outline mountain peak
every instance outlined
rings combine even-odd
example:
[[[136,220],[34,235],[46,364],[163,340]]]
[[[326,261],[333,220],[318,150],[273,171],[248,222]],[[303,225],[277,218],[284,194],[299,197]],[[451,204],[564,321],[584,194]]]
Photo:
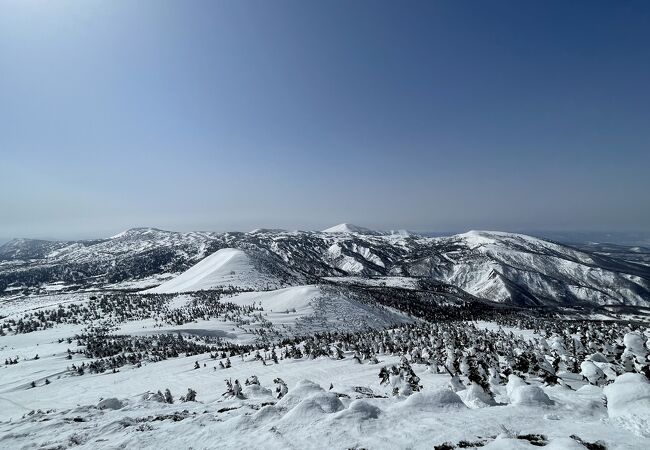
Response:
[[[326,229],[321,231],[328,233],[348,233],[369,234],[376,234],[376,232],[367,228],[362,227],[347,223],[342,223]]]

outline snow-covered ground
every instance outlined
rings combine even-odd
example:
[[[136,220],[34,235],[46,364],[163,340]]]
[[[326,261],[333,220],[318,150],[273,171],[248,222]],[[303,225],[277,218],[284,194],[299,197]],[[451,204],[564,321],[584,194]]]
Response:
[[[346,284],[356,284],[370,286],[383,286],[410,289],[415,289],[418,284],[417,278],[396,276],[386,277],[364,277],[348,276],[342,277],[324,277],[324,279],[332,282]]]
[[[87,301],[89,294],[85,293],[68,293],[56,294],[55,293],[43,295],[25,296],[18,298],[2,298],[0,301],[0,307],[1,315],[6,317],[14,315],[19,315],[28,312],[51,308],[69,303],[82,303]]]
[[[549,443],[548,448],[584,448],[569,436],[575,435],[588,442],[602,441],[611,449],[644,449],[650,447],[650,439],[638,435],[609,418],[601,388],[587,385],[574,391],[564,387],[542,388],[553,404],[535,401],[513,404],[505,386],[493,387],[499,405],[480,408],[448,389],[449,375],[427,373],[425,366],[414,364],[414,370],[421,379],[423,390],[407,398],[391,396],[390,389],[379,384],[378,372],[381,366],[398,363],[397,357],[381,357],[379,364],[359,364],[348,355],[343,361],[322,357],[315,359],[286,359],[266,365],[250,357],[232,359],[232,367],[221,370],[208,354],[145,364],[140,368],[123,368],[120,372],[79,376],[56,375],[62,365],[69,364],[64,358],[67,343],[57,344],[56,340],[73,330],[63,328],[24,336],[2,336],[3,354],[40,352],[40,360],[23,362],[1,370],[0,401],[0,448],[105,448],[365,448],[380,449],[413,448],[430,449],[445,442],[485,442],[488,448],[537,448],[517,435],[542,434]],[[224,378],[243,381],[254,375],[258,377],[261,386],[244,386],[244,399],[224,398]],[[169,388],[177,403],[168,404],[149,399],[147,393]],[[288,384],[288,394],[279,400],[273,395],[274,379],[280,377]],[[197,402],[180,403],[177,399],[189,389],[197,391]],[[97,408],[100,399],[117,398],[118,402],[106,409]],[[29,380],[42,380],[47,375],[51,384],[29,388]],[[192,369],[198,360],[199,369]]]
[[[468,377],[467,359],[481,350],[481,336],[493,339],[504,355],[516,358],[524,350],[551,348],[559,355],[566,354],[565,340],[521,324],[504,325],[485,320],[458,322],[446,331],[434,328],[411,332],[424,321],[395,310],[345,295],[346,291],[325,286],[310,285],[255,292],[224,292],[221,297],[210,297],[211,293],[127,294],[123,297],[105,297],[131,303],[102,316],[79,309],[84,320],[59,323],[24,333],[0,335],[0,384],[0,449],[35,448],[135,448],[180,449],[190,448],[297,449],[432,449],[471,448],[502,449],[650,449],[650,382],[640,373],[615,374],[604,356],[594,351],[582,364],[582,374],[595,379],[591,385],[578,373],[568,373],[562,362],[557,373],[563,382],[545,384],[531,371],[526,381],[511,374],[508,382],[490,379],[490,396]],[[107,342],[122,335],[153,340],[148,350],[157,348],[160,335],[182,335],[191,342],[258,346],[240,355],[214,351],[174,355],[161,360],[146,358],[97,373],[88,369],[95,359],[85,355],[87,326],[108,324],[113,328],[102,338]],[[100,305],[94,294],[54,294],[26,297],[3,304],[5,320],[18,321],[25,313],[47,318],[56,311]],[[617,342],[625,348],[622,359],[632,365],[644,362],[650,331],[620,334]],[[405,358],[412,360],[410,365],[421,389],[412,393],[401,378],[392,376],[382,384],[381,369],[403,365]],[[309,342],[299,340],[327,332],[329,356],[308,356]],[[383,330],[383,338],[372,341],[372,357],[364,357],[364,348],[345,337],[353,331],[361,341],[373,330]],[[444,369],[452,364],[425,353],[433,349],[461,361],[454,379]],[[470,339],[467,347],[453,349],[449,331]],[[241,395],[227,395],[226,379],[242,386]],[[210,312],[211,303],[231,305],[220,313]],[[190,389],[197,394],[193,401],[181,401]],[[289,348],[297,345],[304,353],[290,356]],[[163,401],[167,389],[175,402]],[[161,311],[147,311],[147,305],[157,305]],[[591,325],[590,336],[596,339],[598,330]],[[539,365],[556,363],[543,357]],[[143,349],[135,348],[122,353],[139,353]],[[397,334],[392,346],[385,342]],[[580,334],[569,334],[568,339],[577,339]],[[604,387],[606,378],[616,381]]]

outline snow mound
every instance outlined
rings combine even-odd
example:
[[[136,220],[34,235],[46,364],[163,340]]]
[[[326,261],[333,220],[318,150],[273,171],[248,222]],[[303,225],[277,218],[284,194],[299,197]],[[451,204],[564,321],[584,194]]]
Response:
[[[616,378],[615,382],[607,386],[603,390],[607,400],[607,406],[608,414],[612,422],[637,434],[644,437],[650,437],[650,383],[644,375],[635,373],[626,373]]]
[[[515,405],[528,405],[532,406],[537,405],[552,405],[553,403],[546,393],[539,387],[535,386],[521,386],[514,389],[513,393],[510,397],[511,403]]]
[[[282,399],[277,402],[276,406],[279,408],[283,408],[292,409],[303,400],[314,394],[325,392],[321,386],[309,380],[301,380],[291,389],[288,392]]]
[[[509,380],[506,386],[506,391],[512,405],[526,405],[530,406],[547,405],[552,405],[553,403],[546,393],[539,387],[526,384],[522,379],[514,375],[510,375]]]
[[[405,401],[399,404],[398,407],[401,408],[416,411],[435,411],[444,408],[452,407],[459,408],[465,408],[465,405],[458,394],[449,389],[444,388],[433,391],[423,391],[417,392],[408,397]]]
[[[348,233],[369,234],[376,234],[376,232],[367,228],[362,227],[351,224],[346,223],[342,223],[326,229],[321,232],[328,233]]]
[[[494,406],[497,404],[493,397],[490,396],[482,387],[475,383],[471,383],[469,387],[458,394],[467,406],[474,409],[479,408]]]
[[[355,421],[358,423],[370,419],[377,419],[381,415],[382,411],[379,407],[375,406],[364,400],[353,400],[350,404],[348,408],[337,413],[334,417],[335,420],[348,420]]]
[[[242,392],[245,398],[259,398],[272,397],[273,395],[271,390],[261,386],[257,384],[252,384],[243,387]]]
[[[325,415],[341,411],[345,408],[339,398],[333,393],[324,391],[315,393],[303,400],[302,400],[283,417],[282,421],[290,423],[305,422],[311,423]]]
[[[223,248],[205,258],[185,272],[162,284],[144,292],[151,293],[174,293],[207,290],[228,286],[251,289],[266,289],[277,284],[277,280],[261,273],[253,266],[251,259],[246,253],[241,250],[232,248]]]
[[[123,402],[116,398],[107,398],[102,400],[97,404],[97,408],[100,409],[114,410],[118,410],[124,407],[125,405]]]

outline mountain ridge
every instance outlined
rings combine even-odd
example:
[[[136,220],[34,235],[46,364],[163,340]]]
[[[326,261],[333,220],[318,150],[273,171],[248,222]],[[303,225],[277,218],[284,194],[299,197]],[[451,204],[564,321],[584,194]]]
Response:
[[[270,276],[278,277],[282,285],[310,284],[322,278],[359,277],[365,278],[400,277],[427,280],[456,287],[473,296],[496,302],[529,306],[587,304],[650,305],[650,266],[517,233],[475,230],[451,236],[427,237],[415,234],[359,233],[360,227],[344,224],[333,227],[334,231],[291,231],[259,229],[248,232],[191,232],[183,233],[150,228],[133,228],[107,239],[70,241],[15,240],[0,247],[0,296],[16,292],[39,292],[54,283],[81,288],[135,286],[148,279],[143,288],[161,284],[160,276],[179,275],[221,249],[231,248],[243,251]]]

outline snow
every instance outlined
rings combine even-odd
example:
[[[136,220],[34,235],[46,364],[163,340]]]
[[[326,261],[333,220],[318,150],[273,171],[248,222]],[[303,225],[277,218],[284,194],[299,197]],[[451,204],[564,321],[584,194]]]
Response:
[[[526,385],[524,386],[518,386],[514,388],[509,396],[510,400],[513,405],[526,405],[530,406],[543,405],[549,405],[553,403],[548,396],[540,387]]]
[[[320,289],[315,286],[298,286],[265,292],[258,292],[242,293],[234,296],[228,299],[229,302],[242,306],[251,306],[255,305],[263,307],[267,311],[283,312],[289,310],[313,310],[310,305],[313,300],[321,295]]]
[[[442,388],[431,391],[425,391],[417,392],[410,396],[403,402],[396,405],[396,408],[400,408],[411,413],[416,412],[435,412],[443,408],[467,408],[458,394],[447,388]]]
[[[316,448],[429,449],[444,442],[487,440],[484,449],[537,448],[515,437],[516,433],[541,433],[549,439],[547,448],[566,449],[576,448],[574,434],[590,442],[601,440],[611,449],[642,449],[650,447],[650,440],[644,432],[650,385],[639,375],[624,374],[604,390],[609,404],[602,405],[603,389],[587,385],[575,391],[558,386],[546,387],[511,377],[506,386],[493,385],[493,392],[504,403],[476,402],[483,396],[471,386],[459,395],[446,388],[450,376],[430,372],[425,365],[412,364],[424,389],[406,398],[391,396],[391,387],[379,385],[378,369],[400,362],[397,356],[382,355],[379,364],[357,364],[348,351],[343,361],[324,357],[280,360],[278,364],[265,365],[248,357],[233,357],[230,369],[213,369],[219,364],[207,354],[170,359],[154,363],[145,363],[139,368],[124,366],[116,373],[70,376],[65,367],[85,359],[76,353],[71,362],[65,359],[66,349],[76,345],[58,341],[79,332],[80,325],[61,325],[54,328],[21,335],[0,336],[0,359],[17,355],[28,359],[11,366],[0,366],[0,448],[65,447],[74,445],[80,448],[251,448],[255,449]],[[262,293],[242,293],[227,299],[242,305],[263,304],[264,313],[281,309],[313,310],[324,294],[315,286],[303,286]],[[243,386],[244,399],[224,398],[224,378],[242,382],[253,375],[258,376],[260,385]],[[274,378],[283,378],[290,390],[280,401],[273,396]],[[173,404],[160,403],[152,393],[169,388],[177,402]],[[190,388],[196,390],[198,402],[179,403],[178,398]],[[173,307],[183,307],[188,293],[172,299]],[[375,395],[361,395],[354,388],[365,386]],[[37,388],[28,387],[31,380],[37,380]],[[52,384],[43,385],[46,376]],[[39,352],[39,360],[30,359]],[[192,369],[196,360],[200,369]],[[485,328],[494,328],[486,321]]]
[[[242,250],[231,248],[225,248],[217,251],[199,262],[186,271],[174,278],[154,288],[144,291],[150,293],[173,293],[215,289],[229,286],[243,288],[263,288],[276,282],[272,278],[261,273],[254,267],[250,257]]]
[[[641,362],[645,362],[646,355],[648,354],[648,350],[645,345],[645,340],[642,334],[634,331],[633,333],[627,333],[624,337],[625,353],[632,355]]]
[[[607,411],[612,422],[637,434],[644,437],[650,437],[650,383],[646,377],[641,374],[631,373],[626,373],[616,378],[615,382],[609,385],[604,388],[604,393],[607,399]]]
[[[190,359],[178,358],[112,374],[54,379],[51,385],[38,387],[27,400],[25,390],[6,393],[6,386],[0,395],[25,406],[21,409],[8,401],[2,404],[15,411],[12,422],[0,422],[0,447],[45,446],[65,445],[74,440],[81,442],[80,448],[116,447],[135,448],[253,448],[277,449],[292,448],[355,448],[391,449],[398,448],[429,449],[444,442],[472,441],[498,435],[497,439],[487,444],[485,449],[535,448],[526,442],[509,436],[504,429],[520,433],[543,433],[550,441],[549,448],[572,448],[570,435],[576,434],[589,441],[604,440],[610,448],[644,449],[650,442],[602,420],[602,416],[591,417],[568,403],[544,406],[560,420],[542,418],[545,414],[536,406],[504,405],[474,409],[466,407],[458,395],[443,387],[449,376],[426,373],[423,366],[414,367],[425,386],[424,390],[406,398],[358,398],[353,386],[369,386],[378,394],[390,395],[377,383],[377,366],[356,364],[350,360],[337,361],[326,358],[281,361],[278,365],[266,366],[233,358],[233,368],[213,371],[214,361],[205,355]],[[245,399],[227,399],[221,396],[224,378],[243,380],[254,374],[259,377],[261,387],[244,386]],[[196,389],[198,402],[168,404],[142,399],[147,391],[170,389],[176,399],[189,388]],[[289,393],[279,401],[271,395],[272,379],[283,378],[289,386]],[[23,413],[36,408],[57,410],[20,419]],[[181,420],[152,420],[156,417],[175,416]],[[202,368],[190,370],[194,360],[198,360]],[[598,392],[588,395],[594,401],[598,400]],[[396,363],[396,359],[389,359],[383,363]],[[334,388],[326,391],[331,382]]]
[[[501,326],[497,324],[492,322],[482,321],[471,322],[476,328],[491,331],[497,331],[502,330],[506,333],[512,333],[525,339],[530,341],[531,340],[538,339],[542,337],[533,330],[522,329],[514,327]]]
[[[594,362],[590,361],[583,361],[580,366],[581,368],[581,373],[591,384],[598,385],[603,383],[606,378],[604,373]]]
[[[348,233],[369,234],[376,234],[376,232],[367,228],[362,227],[351,224],[346,223],[343,223],[333,226],[322,231],[324,233]]]
[[[97,405],[98,410],[99,409],[104,409],[117,410],[122,408],[125,406],[125,402],[121,401],[116,398],[112,397],[110,398],[104,399],[100,401]]]
[[[418,286],[418,279],[410,277],[392,276],[367,277],[355,276],[341,276],[337,277],[322,277],[326,280],[337,283],[357,285],[394,287],[408,289],[416,289]]]
[[[17,358],[18,364],[0,365],[0,448],[267,448],[430,448],[441,443],[480,442],[485,449],[534,448],[521,434],[544,434],[549,449],[585,448],[573,435],[590,442],[603,441],[609,449],[650,448],[650,385],[642,375],[619,375],[606,349],[586,345],[581,375],[561,372],[562,384],[548,387],[533,373],[525,380],[511,375],[506,385],[500,384],[495,371],[490,381],[490,392],[458,375],[455,390],[449,376],[416,361],[411,365],[423,389],[410,395],[400,386],[399,395],[393,396],[393,386],[379,384],[379,369],[401,363],[398,354],[379,352],[373,360],[354,361],[355,347],[342,347],[343,360],[322,356],[280,359],[276,365],[263,348],[265,364],[250,354],[231,357],[232,367],[220,368],[221,357],[208,354],[175,357],[154,363],[144,358],[141,368],[125,364],[116,372],[76,374],[68,366],[90,361],[81,351],[68,357],[67,349],[84,351],[75,338],[88,324],[68,323],[24,334],[0,336],[0,359]],[[635,302],[645,294],[644,279],[617,273],[597,266],[588,253],[521,235],[491,232],[473,232],[441,239],[378,233],[346,223],[321,232],[285,232],[262,229],[242,234],[173,233],[152,229],[133,229],[113,238],[110,246],[102,241],[92,251],[83,245],[69,245],[47,253],[52,265],[76,254],[74,261],[85,264],[101,252],[104,268],[120,262],[121,255],[164,249],[183,256],[152,274],[148,272],[108,285],[113,289],[148,288],[157,283],[164,283],[148,291],[173,294],[146,298],[161,301],[162,309],[188,321],[161,320],[165,314],[137,315],[138,320],[115,321],[112,333],[136,336],[166,333],[182,334],[192,341],[267,345],[262,336],[279,341],[284,337],[357,332],[420,320],[368,301],[344,284],[420,289],[424,278],[447,282],[492,300],[509,302],[517,285],[559,299],[571,294],[601,303],[604,295]],[[0,313],[10,318],[71,303],[86,303],[90,295],[101,295],[96,284],[76,294],[50,292],[40,295],[1,298]],[[516,339],[500,334],[501,345],[520,338],[565,355],[568,341],[551,332],[502,326],[486,321],[459,323],[485,330],[512,332]],[[291,278],[287,288],[261,269],[252,248],[261,248],[293,270],[316,273],[328,282],[316,285],[311,277]],[[623,345],[631,366],[646,360],[648,335],[637,326],[622,329],[610,346]],[[188,313],[213,301],[253,308],[231,308],[234,313],[212,316]],[[223,397],[225,379],[241,382],[243,398]],[[252,291],[223,294],[192,292],[229,286]],[[39,292],[70,286],[51,279],[36,286]],[[289,391],[281,400],[276,397],[274,380],[284,379]],[[162,403],[156,392],[170,389],[177,403]],[[198,402],[178,402],[190,387],[197,392]],[[191,268],[179,275],[168,273],[180,264]],[[254,374],[261,384],[243,385]],[[226,247],[206,257],[207,249]],[[9,292],[22,290],[15,282]],[[343,271],[355,276],[332,276]],[[106,317],[89,319],[101,323]]]
[[[496,405],[496,401],[480,386],[475,383],[471,383],[467,388],[457,392],[458,395],[469,408],[482,408]]]
[[[40,309],[46,309],[51,308],[60,304],[64,305],[68,303],[84,303],[92,293],[84,294],[77,293],[71,294],[65,294],[51,293],[51,294],[28,296],[23,296],[19,299],[5,298],[0,299],[0,309],[2,316],[18,316],[27,312],[36,311]]]
[[[9,258],[25,257],[25,261],[0,262],[0,271],[17,277],[15,282],[5,287],[7,295],[17,288],[40,294],[49,286],[68,291],[82,287],[121,289],[146,289],[165,281],[155,277],[178,266],[187,267],[201,261],[209,248],[251,249],[257,248],[269,253],[270,261],[284,261],[275,273],[289,268],[285,285],[312,282],[298,276],[307,269],[315,267],[318,276],[353,275],[375,276],[406,275],[430,278],[434,281],[450,284],[469,293],[492,301],[530,305],[542,303],[589,303],[601,305],[647,305],[650,286],[648,279],[648,266],[598,254],[520,234],[489,231],[472,231],[454,236],[430,237],[379,232],[344,223],[320,232],[308,232],[259,229],[249,233],[172,232],[149,228],[130,229],[112,238],[98,241],[57,242],[41,241],[16,241],[2,250]],[[87,268],[87,276],[58,286],[51,283],[59,281],[56,275],[71,265]],[[148,258],[152,251],[166,255],[143,269],[138,261],[142,258]],[[31,275],[32,271],[51,274],[43,280]],[[262,284],[253,282],[254,290],[267,289],[262,279]],[[231,282],[249,287],[248,282],[236,279]],[[137,264],[126,271],[119,265]],[[232,280],[218,280],[218,284]]]

